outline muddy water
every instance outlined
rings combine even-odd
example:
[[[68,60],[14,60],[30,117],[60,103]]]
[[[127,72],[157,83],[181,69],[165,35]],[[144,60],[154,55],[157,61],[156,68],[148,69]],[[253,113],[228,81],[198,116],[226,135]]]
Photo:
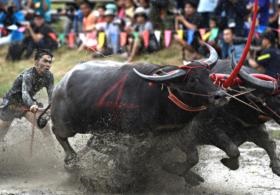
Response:
[[[7,140],[6,147],[0,149],[0,194],[83,194],[85,190],[76,176],[64,170],[63,159],[64,155],[61,148],[55,142],[51,144],[47,143],[37,129],[35,136],[35,142],[33,146],[33,155],[30,154],[30,144],[31,126],[23,120],[16,120],[13,124],[7,136]],[[257,148],[254,144],[246,143],[241,148],[240,168],[236,171],[230,171],[218,161],[226,155],[222,151],[210,146],[205,146],[200,148],[200,163],[192,169],[204,178],[205,182],[196,187],[191,187],[185,184],[182,178],[166,173],[162,174],[158,182],[158,186],[154,185],[150,187],[152,191],[179,192],[193,194],[280,194],[280,178],[273,174],[269,166],[269,161],[268,157],[262,149]],[[82,147],[90,136],[87,135],[80,135],[71,140],[77,150]],[[268,129],[275,131],[279,129],[277,125],[273,124],[268,124]],[[101,169],[105,169],[107,165],[100,163],[97,168]],[[102,159],[102,156],[95,154],[96,157]],[[181,154],[173,151],[175,156]],[[280,141],[277,141],[279,152]]]

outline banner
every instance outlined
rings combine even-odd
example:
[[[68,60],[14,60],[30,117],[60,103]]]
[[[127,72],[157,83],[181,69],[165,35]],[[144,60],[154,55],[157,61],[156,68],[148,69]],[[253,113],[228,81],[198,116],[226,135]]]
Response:
[[[75,46],[75,33],[74,32],[70,32],[68,35],[68,47],[70,48],[74,48]]]
[[[184,36],[184,32],[181,28],[180,30],[177,30],[177,33],[180,39],[183,40]]]
[[[147,48],[148,48],[149,44],[150,34],[148,30],[143,31],[143,35],[142,33],[144,43],[144,47]]]
[[[172,31],[170,30],[165,30],[164,34],[165,46],[165,47],[169,47],[171,43],[172,35]]]
[[[121,32],[120,35],[120,46],[123,47],[127,44],[127,33],[125,32]]]
[[[103,47],[105,43],[105,33],[103,32],[99,32],[98,37],[98,46],[99,48],[103,48]]]
[[[160,43],[161,37],[161,31],[157,30],[154,32],[154,33],[158,43]]]

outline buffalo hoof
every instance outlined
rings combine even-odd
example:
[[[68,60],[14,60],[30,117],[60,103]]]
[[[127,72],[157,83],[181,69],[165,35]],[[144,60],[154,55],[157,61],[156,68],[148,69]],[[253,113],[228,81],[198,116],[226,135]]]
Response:
[[[183,177],[184,177],[186,184],[188,184],[192,186],[196,186],[199,185],[204,182],[204,180],[201,176],[197,174],[192,171],[188,171]]]
[[[67,165],[76,164],[79,160],[79,159],[76,153],[69,153],[71,154],[67,154],[64,160],[66,166]]]
[[[277,161],[271,164],[271,168],[273,173],[280,177],[280,162],[278,159]]]
[[[239,167],[239,161],[238,159],[228,158],[223,158],[222,160],[221,158],[221,163],[222,161],[223,165],[227,167],[231,170],[237,170]]]

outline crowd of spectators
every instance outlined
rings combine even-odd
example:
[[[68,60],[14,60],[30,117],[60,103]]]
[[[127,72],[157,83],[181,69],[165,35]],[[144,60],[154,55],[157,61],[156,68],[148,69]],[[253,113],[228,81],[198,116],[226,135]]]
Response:
[[[64,44],[68,47],[80,51],[87,50],[92,51],[94,58],[117,54],[124,56],[128,62],[133,61],[136,55],[143,53],[150,53],[170,46],[171,41],[175,42],[182,46],[183,58],[195,59],[208,54],[207,49],[203,46],[202,41],[210,44],[217,50],[221,58],[229,58],[234,48],[236,60],[240,58],[249,32],[253,10],[253,0],[136,0],[117,0],[105,3],[94,3],[94,1],[78,0],[66,4],[65,9],[51,10],[51,0],[0,0],[0,45],[9,44],[7,59],[16,60],[30,57],[34,49],[39,47],[53,50]],[[266,48],[263,43],[264,39],[270,42],[270,50],[276,50],[270,58],[278,55],[280,28],[280,0],[259,0],[258,11],[258,19],[253,44],[251,48],[251,55],[248,64],[254,67],[261,66],[257,63]],[[64,21],[64,32],[55,32],[52,28],[54,15]]]

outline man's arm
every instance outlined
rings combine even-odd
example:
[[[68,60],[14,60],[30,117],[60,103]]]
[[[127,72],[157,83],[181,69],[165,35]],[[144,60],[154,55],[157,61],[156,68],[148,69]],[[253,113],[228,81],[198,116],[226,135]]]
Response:
[[[29,93],[30,89],[31,91],[32,81],[30,75],[26,74],[23,74],[22,87],[22,97],[24,104],[28,106],[29,107],[30,107],[35,104],[35,103]]]
[[[196,30],[197,29],[197,25],[193,24],[189,22],[182,16],[177,16],[176,19],[177,21],[182,23],[185,27],[192,30]]]

